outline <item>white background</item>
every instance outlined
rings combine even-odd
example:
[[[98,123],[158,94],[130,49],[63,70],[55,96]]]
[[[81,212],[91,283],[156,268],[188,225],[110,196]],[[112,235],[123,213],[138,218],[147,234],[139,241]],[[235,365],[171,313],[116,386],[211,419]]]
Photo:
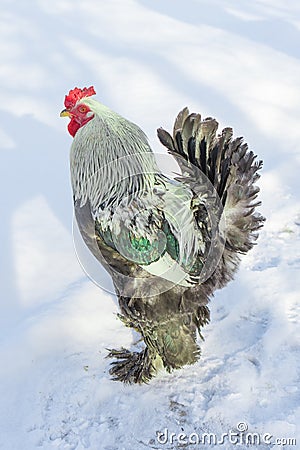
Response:
[[[6,450],[59,449],[123,450],[153,448],[177,448],[176,444],[158,447],[156,432],[167,427],[170,432],[225,433],[242,421],[247,423],[250,431],[300,439],[296,425],[300,420],[299,406],[300,232],[299,170],[300,166],[300,6],[296,0],[192,0],[188,2],[176,0],[51,0],[1,0],[0,17],[0,218],[1,251],[0,330],[0,448]],[[67,122],[59,117],[65,95],[71,88],[94,85],[99,100],[141,126],[147,134],[154,150],[161,151],[156,135],[156,127],[163,126],[170,130],[175,114],[186,105],[193,111],[216,117],[221,126],[233,126],[236,135],[243,135],[251,147],[265,161],[260,184],[263,203],[261,211],[268,219],[256,247],[244,258],[236,279],[211,300],[211,324],[203,330],[202,357],[196,365],[168,374],[162,373],[147,386],[125,386],[111,381],[108,373],[109,361],[105,359],[106,349],[131,345],[134,337],[116,318],[117,306],[113,296],[100,290],[83,272],[76,258],[72,240],[72,198],[69,179],[68,156],[71,139],[66,130]],[[237,448],[228,444],[219,448]]]

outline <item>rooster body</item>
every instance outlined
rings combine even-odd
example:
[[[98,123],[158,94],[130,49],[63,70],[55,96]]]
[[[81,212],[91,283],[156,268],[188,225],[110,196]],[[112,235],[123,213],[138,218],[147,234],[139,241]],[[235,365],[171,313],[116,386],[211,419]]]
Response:
[[[140,128],[90,97],[96,92],[91,88],[73,89],[65,99],[66,108],[61,114],[72,118],[67,129],[74,138],[70,156],[71,176],[76,220],[86,245],[112,277],[121,310],[120,319],[141,334],[146,347],[140,352],[132,352],[123,348],[110,351],[108,356],[116,358],[110,371],[114,379],[130,383],[148,382],[162,366],[169,371],[197,361],[200,351],[197,341],[197,330],[201,337],[201,329],[209,320],[208,300],[212,293],[232,279],[240,260],[239,254],[247,252],[253,245],[264,219],[255,211],[258,188],[254,186],[262,162],[256,163],[254,154],[247,149],[241,138],[232,139],[232,130],[228,128],[217,136],[217,122],[210,118],[202,121],[199,114],[190,114],[187,108],[180,112],[175,121],[173,137],[163,129],[158,129],[158,136],[162,143],[175,158],[182,174],[172,181],[161,173],[145,135]]]

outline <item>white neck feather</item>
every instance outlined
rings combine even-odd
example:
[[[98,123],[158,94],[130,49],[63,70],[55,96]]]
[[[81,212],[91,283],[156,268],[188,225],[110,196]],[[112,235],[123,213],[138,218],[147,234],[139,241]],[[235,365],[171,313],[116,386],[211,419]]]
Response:
[[[151,191],[155,180],[155,173],[160,173],[153,154],[145,135],[139,127],[120,116],[105,106],[90,98],[85,98],[81,102],[89,106],[94,113],[94,118],[76,132],[72,145],[70,157],[72,186],[75,199],[80,199],[83,206],[89,199],[95,217],[100,209],[109,206],[115,208],[125,196],[140,196],[147,191]]]

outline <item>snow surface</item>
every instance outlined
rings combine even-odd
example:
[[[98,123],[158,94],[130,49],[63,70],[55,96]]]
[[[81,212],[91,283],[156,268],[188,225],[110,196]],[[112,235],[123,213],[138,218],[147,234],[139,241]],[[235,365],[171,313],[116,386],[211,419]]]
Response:
[[[300,448],[299,342],[300,252],[299,148],[300,128],[300,4],[295,0],[191,0],[187,2],[176,0],[51,0],[1,0],[0,25],[0,152],[1,214],[0,421],[0,448],[6,450],[58,449],[79,450],[182,449],[178,433],[215,433],[218,438],[224,433],[247,426],[249,432],[272,435],[271,443],[253,444],[249,448]],[[117,306],[114,296],[102,290],[87,277],[77,261],[72,239],[72,203],[67,155],[71,140],[66,131],[66,121],[58,117],[65,93],[75,86],[93,85],[104,103],[141,126],[148,135],[155,150],[162,151],[155,134],[157,126],[170,127],[177,112],[187,104],[191,110],[217,118],[222,126],[233,125],[236,135],[242,135],[265,162],[261,182],[262,213],[268,218],[257,245],[244,259],[235,280],[211,301],[211,323],[203,330],[202,357],[196,365],[168,374],[162,373],[147,386],[126,386],[111,381],[108,373],[109,361],[105,359],[106,348],[130,347],[135,338],[116,318]],[[167,429],[177,435],[173,443],[159,443],[156,433]],[[240,436],[238,446],[228,441],[211,446],[217,448],[248,448]],[[298,438],[297,445],[277,445],[275,438]],[[197,445],[190,442],[189,449],[211,447],[207,442]]]

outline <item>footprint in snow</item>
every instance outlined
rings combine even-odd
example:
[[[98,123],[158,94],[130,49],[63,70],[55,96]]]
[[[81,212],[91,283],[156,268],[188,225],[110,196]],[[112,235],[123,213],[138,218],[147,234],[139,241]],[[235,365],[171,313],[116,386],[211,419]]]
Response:
[[[262,271],[273,267],[277,267],[280,263],[281,260],[280,257],[276,256],[277,257],[273,257],[268,260],[263,261],[259,261],[250,268],[254,271]]]

